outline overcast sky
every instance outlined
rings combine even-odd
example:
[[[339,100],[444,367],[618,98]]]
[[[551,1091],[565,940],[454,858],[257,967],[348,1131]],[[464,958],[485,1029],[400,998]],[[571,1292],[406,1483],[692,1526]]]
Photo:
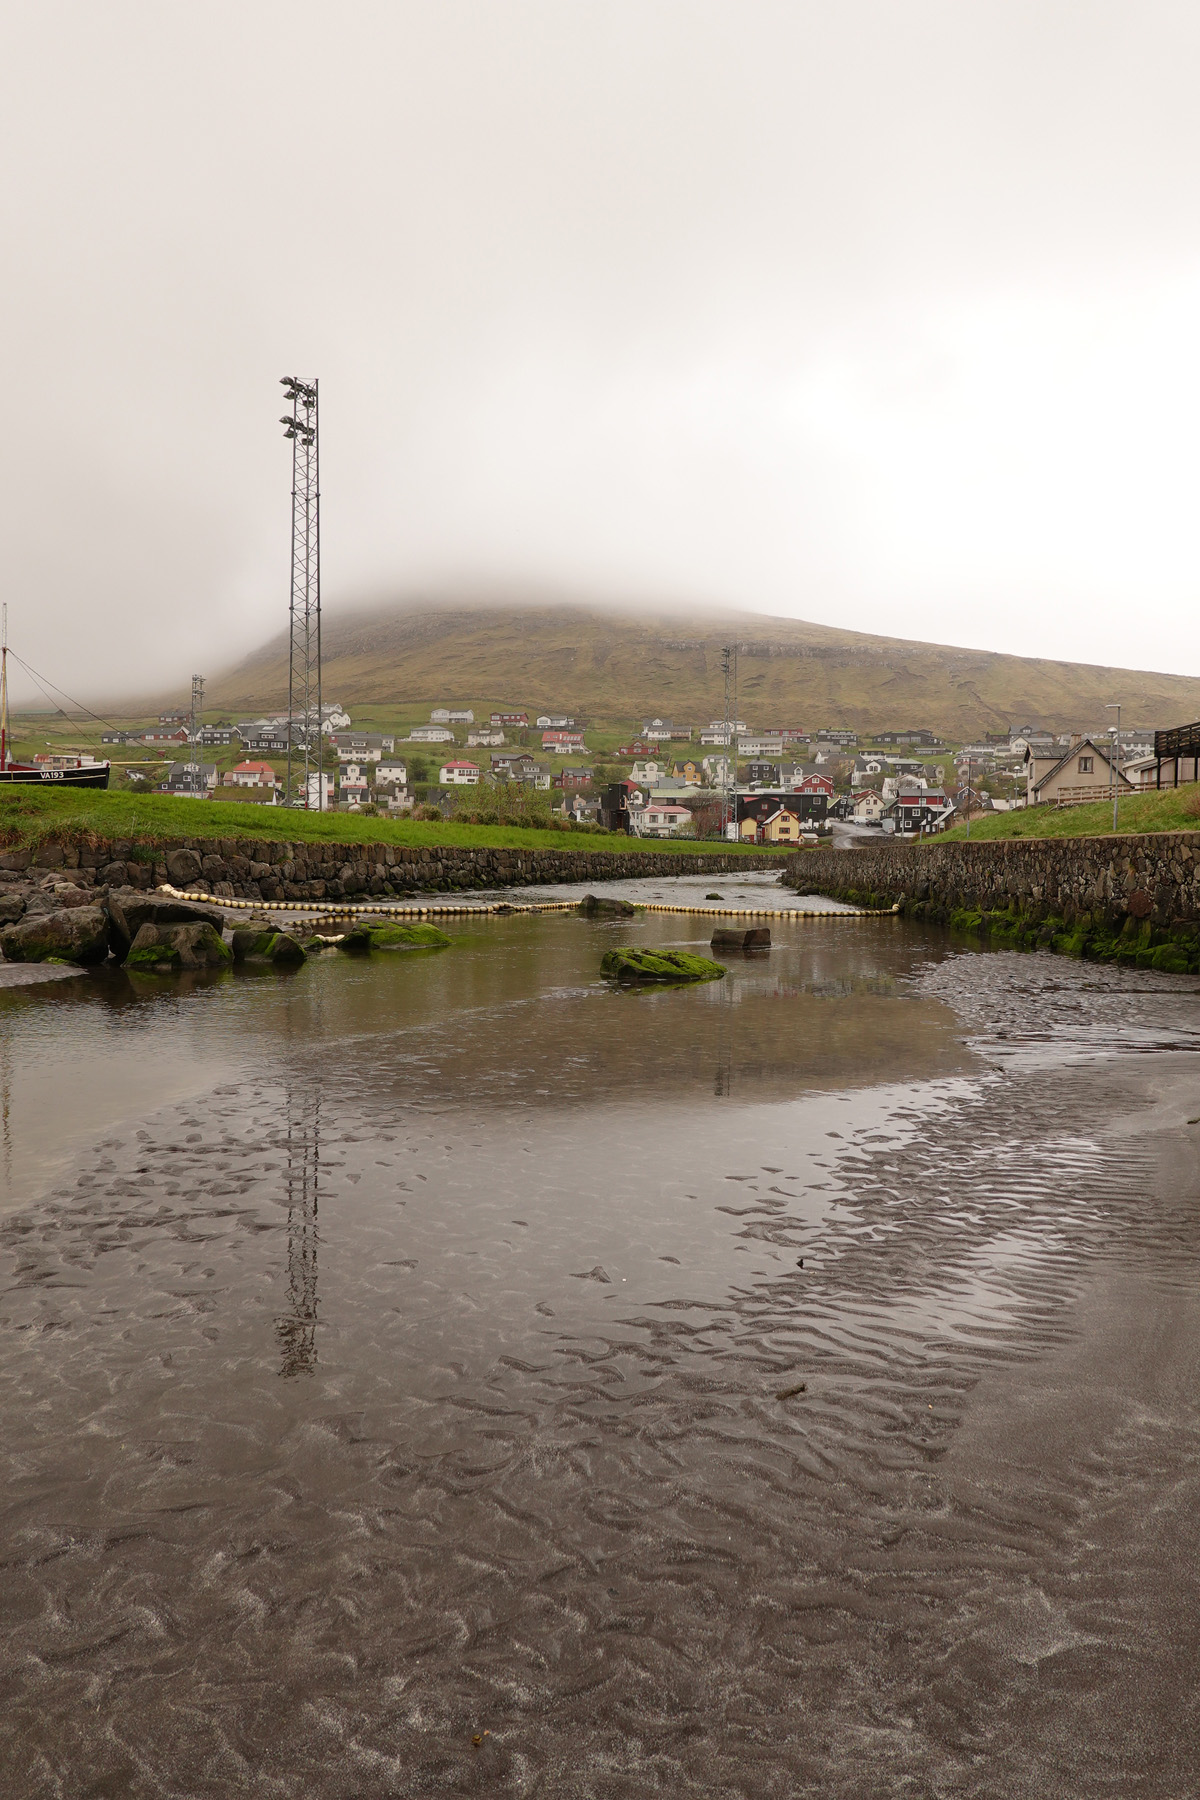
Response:
[[[4,567],[12,643],[43,674],[84,699],[212,674],[285,623],[290,469],[279,376],[321,377],[325,602],[331,609],[422,589],[482,587],[737,607],[940,641],[1200,673],[1200,7],[1144,0],[945,0],[540,0],[138,3],[41,0],[8,10],[0,50]]]

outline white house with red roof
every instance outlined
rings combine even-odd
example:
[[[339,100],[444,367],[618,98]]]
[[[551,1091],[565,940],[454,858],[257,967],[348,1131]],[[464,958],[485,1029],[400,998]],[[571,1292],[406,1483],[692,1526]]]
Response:
[[[465,760],[457,759],[449,761],[440,768],[438,780],[440,785],[477,785],[480,778],[480,766]]]
[[[273,786],[277,780],[273,766],[266,762],[249,760],[240,763],[225,774],[224,779],[225,784],[236,786]]]

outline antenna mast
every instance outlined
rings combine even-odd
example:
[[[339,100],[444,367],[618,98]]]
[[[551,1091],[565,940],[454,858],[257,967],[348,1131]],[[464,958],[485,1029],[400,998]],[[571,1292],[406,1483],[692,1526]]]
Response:
[[[293,765],[302,773],[303,798],[300,804],[306,809],[313,805],[311,775],[315,767],[318,811],[324,808],[324,784],[321,778],[322,754],[319,492],[319,427],[318,382],[285,377],[282,382],[293,411],[280,420],[293,447],[292,517],[286,803],[294,806]]]

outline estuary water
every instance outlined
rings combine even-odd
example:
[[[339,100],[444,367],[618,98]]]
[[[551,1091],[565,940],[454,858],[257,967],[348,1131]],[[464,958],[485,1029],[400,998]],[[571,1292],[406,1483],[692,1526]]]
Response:
[[[3,1519],[0,1793],[17,1796],[643,1796],[1183,1796],[1200,1780],[1195,1664],[1200,1572],[1200,1308],[1196,1286],[1200,1009],[1195,980],[968,949],[894,917],[777,920],[770,954],[728,958],[724,981],[667,991],[616,991],[598,977],[603,950],[624,942],[707,948],[711,919],[652,914],[606,922],[552,914],[454,919],[450,950],[164,982],[110,973],[0,993],[0,1464]]]

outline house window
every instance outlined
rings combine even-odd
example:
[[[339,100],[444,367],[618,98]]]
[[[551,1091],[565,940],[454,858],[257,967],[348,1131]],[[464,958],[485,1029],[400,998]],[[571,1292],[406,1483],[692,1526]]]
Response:
[[[1081,774],[1089,774],[1093,772],[1093,758],[1089,756],[1080,756],[1078,760],[1078,772]]]

